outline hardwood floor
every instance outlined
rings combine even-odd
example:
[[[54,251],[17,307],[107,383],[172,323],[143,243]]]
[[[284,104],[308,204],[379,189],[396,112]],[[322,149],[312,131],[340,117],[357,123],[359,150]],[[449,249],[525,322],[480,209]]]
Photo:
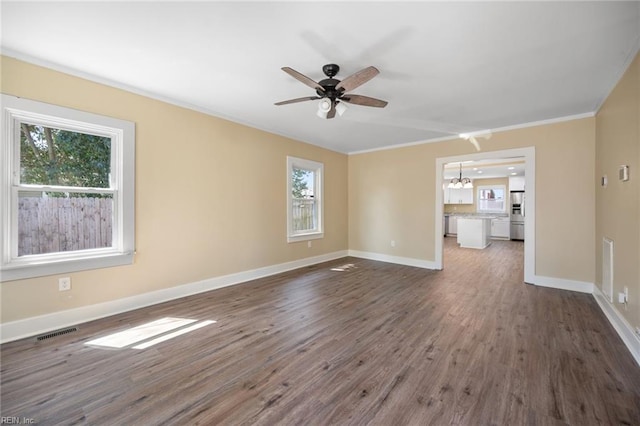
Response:
[[[1,345],[1,415],[31,418],[40,424],[171,424],[182,425],[241,424],[520,425],[640,425],[640,370],[590,295],[532,286],[523,283],[523,243],[499,240],[485,250],[459,249],[449,237],[445,242],[445,270],[439,272],[354,258],[343,259],[178,300],[80,325],[80,331],[38,342],[32,339]],[[87,341],[167,316],[218,322],[146,349],[102,349],[86,345]],[[354,265],[342,272],[330,269],[347,264]]]

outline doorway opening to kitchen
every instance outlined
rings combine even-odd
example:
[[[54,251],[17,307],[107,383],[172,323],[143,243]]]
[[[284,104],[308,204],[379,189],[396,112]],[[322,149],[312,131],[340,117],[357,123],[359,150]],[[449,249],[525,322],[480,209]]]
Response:
[[[535,147],[529,147],[507,150],[482,152],[460,156],[436,158],[436,235],[435,265],[438,270],[444,267],[444,248],[446,225],[445,213],[450,216],[456,216],[457,224],[456,234],[461,228],[465,231],[461,246],[482,249],[488,242],[493,224],[496,233],[511,238],[511,228],[519,225],[510,223],[512,218],[522,218],[521,229],[525,230],[520,237],[524,240],[524,282],[534,283],[535,270]],[[526,189],[526,213],[523,217],[513,215],[513,205],[507,176],[478,180],[479,175],[489,176],[489,163],[498,168],[502,165],[513,164],[514,170],[519,169],[524,175],[522,189],[514,184],[513,188],[519,191]],[[462,181],[462,185],[458,184],[456,190],[449,190],[451,168],[450,164],[458,165],[456,180]],[[468,183],[468,178],[475,182],[472,189]],[[479,166],[474,170],[474,164]]]

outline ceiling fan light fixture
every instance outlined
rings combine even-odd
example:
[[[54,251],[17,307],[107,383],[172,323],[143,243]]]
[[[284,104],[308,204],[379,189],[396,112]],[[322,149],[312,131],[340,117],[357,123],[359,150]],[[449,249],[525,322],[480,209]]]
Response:
[[[318,105],[317,117],[323,118],[326,119],[329,111],[330,111],[332,106],[332,102],[331,100],[327,98],[322,98]]]
[[[324,98],[319,102],[318,107],[317,116],[326,119],[328,114],[328,113],[331,109],[332,104],[331,100],[327,98]]]
[[[330,99],[326,98],[323,98],[319,103],[319,111],[321,111],[325,113],[326,115],[331,108],[332,103]]]
[[[347,110],[348,109],[344,103],[336,101],[335,109],[339,116],[342,116]]]

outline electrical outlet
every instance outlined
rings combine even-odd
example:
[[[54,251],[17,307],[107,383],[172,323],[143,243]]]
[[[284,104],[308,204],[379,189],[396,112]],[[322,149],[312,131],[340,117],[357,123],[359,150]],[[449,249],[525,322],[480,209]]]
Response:
[[[71,290],[71,278],[69,277],[62,277],[64,278],[59,278],[59,291],[67,291]]]
[[[395,240],[391,240],[390,244],[392,248],[396,246],[396,244]]]
[[[622,304],[626,303],[626,301],[625,294],[621,292],[618,295],[618,303]]]
[[[312,247],[312,241],[309,240],[307,245],[309,249],[310,248]]]

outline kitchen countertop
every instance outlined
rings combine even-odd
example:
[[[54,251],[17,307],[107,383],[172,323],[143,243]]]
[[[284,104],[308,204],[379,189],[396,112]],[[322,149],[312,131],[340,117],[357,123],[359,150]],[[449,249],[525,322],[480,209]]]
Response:
[[[453,216],[460,217],[475,218],[473,217],[482,218],[508,218],[510,214],[504,213],[444,213],[444,216]]]

